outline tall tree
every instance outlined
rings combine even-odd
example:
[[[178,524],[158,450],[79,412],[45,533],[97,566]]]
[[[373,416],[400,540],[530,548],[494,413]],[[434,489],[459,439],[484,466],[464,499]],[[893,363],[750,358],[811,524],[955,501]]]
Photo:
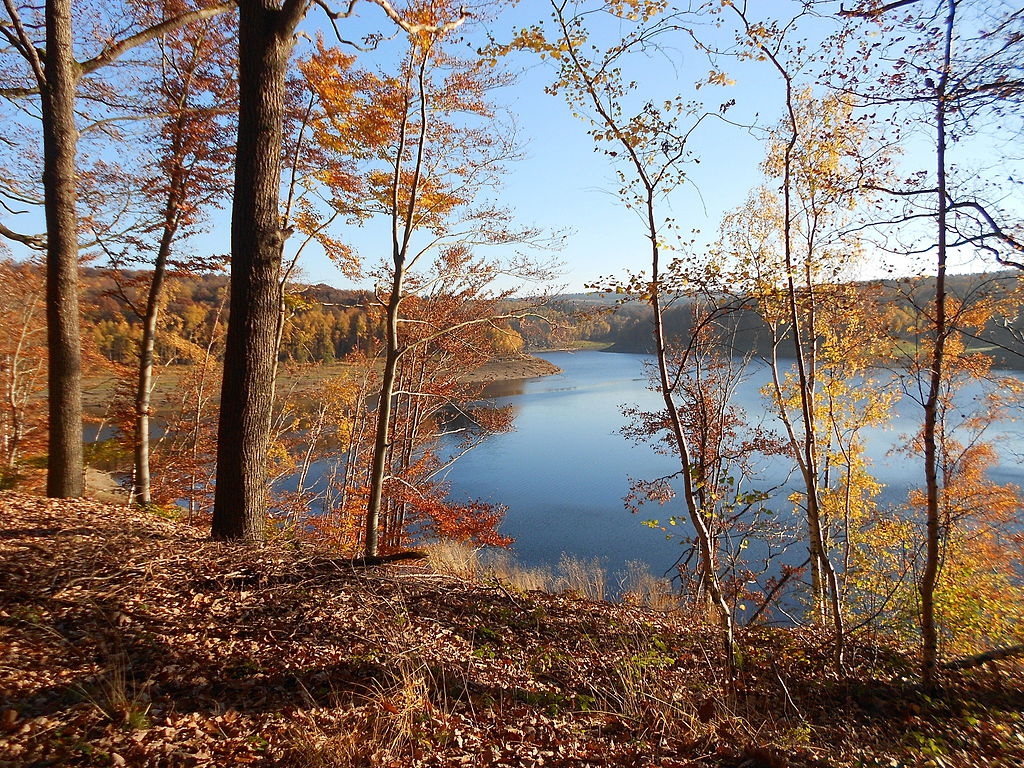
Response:
[[[138,308],[142,323],[135,396],[134,463],[134,499],[142,506],[151,503],[150,478],[150,419],[158,319],[169,269],[203,268],[203,261],[172,259],[176,240],[196,227],[202,217],[203,209],[226,195],[226,173],[235,155],[222,137],[225,130],[223,105],[234,102],[234,49],[229,36],[227,20],[220,16],[166,35],[160,42],[157,78],[152,85],[152,106],[160,122],[158,169],[163,173],[148,185],[147,194],[162,201],[156,252],[144,305]]]
[[[281,262],[286,234],[281,225],[280,204],[281,157],[285,100],[285,83],[297,28],[312,4],[306,0],[287,0],[279,5],[271,0],[242,0],[239,5],[239,112],[234,189],[231,219],[231,280],[229,316],[221,394],[216,492],[212,533],[215,538],[257,540],[263,537],[266,515],[266,452],[270,430],[276,366],[278,327],[282,301],[280,279]]]
[[[97,35],[106,41],[99,52],[82,62],[76,58],[72,0],[47,0],[45,7],[45,39],[42,46],[32,36],[25,17],[33,13],[32,6],[5,0],[4,5],[10,24],[0,26],[1,33],[22,58],[30,71],[32,84],[0,89],[0,93],[9,98],[40,97],[43,141],[43,175],[46,234],[49,413],[49,446],[47,494],[56,497],[78,497],[84,492],[81,381],[81,353],[78,300],[78,229],[76,174],[78,131],[75,116],[76,99],[81,80],[117,60],[125,53],[183,25],[227,11],[234,3],[215,4],[166,18],[153,25],[115,39]]]
[[[939,673],[939,629],[937,620],[936,597],[943,565],[943,550],[952,530],[943,517],[942,422],[944,395],[950,375],[948,345],[958,329],[957,314],[952,310],[947,282],[951,256],[964,248],[995,256],[1001,263],[1015,263],[1024,249],[1016,236],[1020,226],[1007,225],[1004,211],[958,177],[952,151],[983,129],[983,120],[1005,129],[1013,118],[1024,90],[1024,63],[1018,53],[1024,19],[1019,7],[1000,1],[982,7],[959,0],[905,0],[898,2],[865,4],[845,13],[883,24],[882,35],[865,50],[866,60],[876,63],[885,85],[882,90],[849,78],[844,87],[862,96],[872,108],[889,107],[899,119],[927,127],[932,136],[933,167],[910,174],[902,185],[881,188],[899,202],[897,216],[887,223],[890,231],[902,228],[918,238],[918,245],[905,247],[904,253],[933,253],[934,292],[926,312],[929,328],[923,340],[926,365],[911,367],[919,371],[922,415],[921,441],[925,489],[924,518],[924,562],[918,581],[922,643],[921,676],[925,685],[936,685]],[[922,220],[935,225],[921,232],[914,228]]]
[[[838,206],[843,202],[836,198],[848,193],[837,180],[841,164],[842,107],[833,102],[815,136],[812,132],[812,119],[819,104],[810,101],[808,92],[802,98],[795,77],[808,62],[801,53],[807,46],[788,40],[801,17],[782,22],[752,19],[746,3],[728,4],[740,21],[739,56],[768,62],[783,83],[783,96],[781,101],[784,117],[774,136],[766,170],[779,181],[781,201],[779,214],[780,278],[795,372],[796,419],[791,417],[775,365],[775,400],[786,428],[803,483],[814,610],[819,621],[831,621],[838,665],[842,663],[845,633],[837,573],[828,551],[826,527],[822,512],[821,479],[824,460],[817,407],[817,348],[819,332],[817,287],[821,230],[826,206]],[[801,252],[801,237],[806,248]]]
[[[347,72],[352,59],[323,48],[303,67],[323,111],[314,124],[320,145],[335,148],[335,161],[321,175],[333,193],[333,206],[340,211],[381,217],[388,222],[391,258],[380,276],[376,294],[384,316],[383,372],[378,393],[364,540],[367,557],[377,556],[379,525],[394,456],[403,457],[398,466],[412,464],[416,451],[396,449],[395,414],[399,400],[415,401],[422,390],[407,378],[428,379],[432,356],[442,365],[444,346],[454,348],[461,333],[466,346],[473,326],[493,326],[502,321],[493,308],[510,297],[510,291],[494,293],[489,284],[500,274],[536,282],[547,276],[544,268],[522,259],[503,266],[492,260],[472,259],[472,247],[529,245],[541,235],[532,228],[516,228],[509,212],[487,202],[483,196],[494,189],[506,164],[517,157],[514,132],[500,122],[485,95],[504,80],[483,63],[454,57],[443,34],[418,32],[410,35],[395,73]],[[407,12],[413,19],[440,11],[440,3],[412,3]],[[415,417],[406,427],[416,433],[423,417]],[[463,313],[452,311],[451,302],[463,305]]]
[[[52,497],[82,496],[84,489],[82,437],[81,360],[78,295],[76,188],[75,182],[77,137],[74,109],[79,72],[73,49],[71,0],[50,0],[46,5],[46,42],[43,62],[32,61],[41,90],[44,158],[44,182],[47,240],[47,298],[49,417],[49,437],[47,494]]]
[[[285,88],[296,30],[313,5],[313,0],[241,0],[239,22],[239,112],[236,165],[231,228],[231,295],[221,394],[216,492],[212,534],[217,539],[255,541],[263,538],[267,517],[266,460],[270,434],[282,300],[281,267],[284,244],[290,231],[282,224],[280,198]],[[465,17],[462,13],[423,21],[408,21],[385,0],[368,0],[382,9],[393,22],[412,34],[437,32],[461,24]],[[357,2],[350,0],[345,13],[331,13],[332,20],[348,15]]]
[[[552,57],[558,68],[556,81],[548,90],[563,95],[573,113],[585,117],[593,126],[590,133],[616,170],[621,203],[640,217],[649,260],[648,266],[612,289],[636,297],[650,305],[653,322],[652,334],[658,390],[664,404],[664,428],[680,466],[679,479],[687,519],[696,534],[697,576],[713,616],[720,625],[727,666],[731,671],[734,655],[734,622],[719,575],[718,553],[712,527],[713,509],[705,508],[695,480],[698,474],[692,433],[674,395],[680,374],[673,361],[673,345],[665,326],[665,310],[687,280],[677,258],[672,259],[674,221],[661,209],[665,199],[686,182],[686,162],[692,159],[688,139],[708,119],[722,119],[728,105],[713,113],[702,113],[678,95],[657,100],[623,75],[630,56],[647,54],[666,37],[682,29],[687,13],[674,11],[658,0],[618,0],[577,5],[551,0],[551,31],[540,25],[521,30],[511,46]],[[603,15],[621,25],[622,36],[605,46],[592,42],[590,21]]]

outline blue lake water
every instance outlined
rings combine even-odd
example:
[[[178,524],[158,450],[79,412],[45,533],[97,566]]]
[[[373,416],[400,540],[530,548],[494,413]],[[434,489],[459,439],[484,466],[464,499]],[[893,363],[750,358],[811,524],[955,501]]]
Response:
[[[456,463],[448,473],[453,499],[475,498],[505,505],[509,508],[500,530],[516,539],[513,549],[519,561],[528,566],[555,565],[563,552],[583,558],[601,557],[611,575],[631,561],[645,561],[655,575],[670,572],[682,549],[679,541],[666,541],[665,534],[642,525],[643,519],[684,513],[679,504],[633,515],[623,507],[630,477],[650,478],[673,471],[673,459],[656,454],[650,446],[634,446],[618,433],[625,422],[620,406],[635,403],[652,410],[659,407],[660,397],[648,389],[644,355],[584,351],[540,354],[563,370],[559,375],[494,384],[487,393],[498,405],[511,405],[516,412],[515,431],[491,437]],[[891,450],[917,429],[921,409],[906,399],[895,408],[893,422],[886,428],[869,430],[869,452],[875,462],[874,475],[887,486],[882,501],[899,503],[922,474],[919,460]],[[1019,427],[1006,421],[986,437],[995,441],[1003,453],[1002,461],[990,474],[998,482],[1020,482],[1019,457],[1024,451]],[[765,370],[754,368],[735,399],[751,421],[771,426],[776,423],[767,410],[759,389],[767,379]],[[763,482],[753,487],[768,488],[784,481],[787,473],[780,459],[763,462]],[[790,508],[783,492],[774,506],[780,512]],[[979,393],[971,390],[964,395],[965,404]]]

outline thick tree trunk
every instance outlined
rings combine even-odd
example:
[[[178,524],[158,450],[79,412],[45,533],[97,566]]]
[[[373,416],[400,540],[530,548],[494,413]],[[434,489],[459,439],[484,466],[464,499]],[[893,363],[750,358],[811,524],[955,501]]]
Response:
[[[61,498],[78,497],[84,493],[80,330],[78,296],[78,240],[76,206],[76,167],[77,133],[74,114],[75,95],[80,69],[73,55],[71,0],[48,0],[46,7],[46,84],[41,88],[44,155],[45,212],[47,231],[47,311],[49,362],[49,444],[47,496]]]
[[[276,366],[278,321],[281,304],[281,258],[286,235],[281,226],[279,196],[286,73],[296,25],[306,12],[306,3],[287,3],[279,10],[268,0],[248,0],[240,3],[239,38],[239,119],[235,184],[231,231],[232,246],[230,311],[225,353],[218,438],[218,460],[212,535],[218,539],[255,541],[263,538],[267,515],[267,484],[266,461],[271,422]]]

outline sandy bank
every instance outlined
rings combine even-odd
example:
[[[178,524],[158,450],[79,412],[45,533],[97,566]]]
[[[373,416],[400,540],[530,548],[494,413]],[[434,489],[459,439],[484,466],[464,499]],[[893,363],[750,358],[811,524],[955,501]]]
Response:
[[[463,376],[463,381],[475,383],[490,383],[496,381],[503,381],[559,374],[562,370],[554,364],[540,358],[528,357],[503,358],[491,360],[478,369]]]

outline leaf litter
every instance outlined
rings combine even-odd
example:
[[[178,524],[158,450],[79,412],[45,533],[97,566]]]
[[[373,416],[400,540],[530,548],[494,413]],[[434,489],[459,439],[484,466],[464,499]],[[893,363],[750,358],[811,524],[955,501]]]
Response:
[[[943,696],[927,696],[913,685],[914,658],[868,637],[857,638],[846,677],[829,674],[830,653],[813,631],[787,628],[749,629],[742,634],[743,662],[731,687],[725,684],[714,630],[692,614],[589,601],[570,593],[523,592],[493,581],[471,581],[433,571],[419,564],[356,569],[310,541],[280,540],[255,548],[211,542],[204,531],[143,511],[85,500],[56,500],[4,491],[0,506],[0,767],[12,766],[438,766],[587,766],[784,768],[800,766],[1024,766],[1024,676],[1018,659],[949,675]]]

